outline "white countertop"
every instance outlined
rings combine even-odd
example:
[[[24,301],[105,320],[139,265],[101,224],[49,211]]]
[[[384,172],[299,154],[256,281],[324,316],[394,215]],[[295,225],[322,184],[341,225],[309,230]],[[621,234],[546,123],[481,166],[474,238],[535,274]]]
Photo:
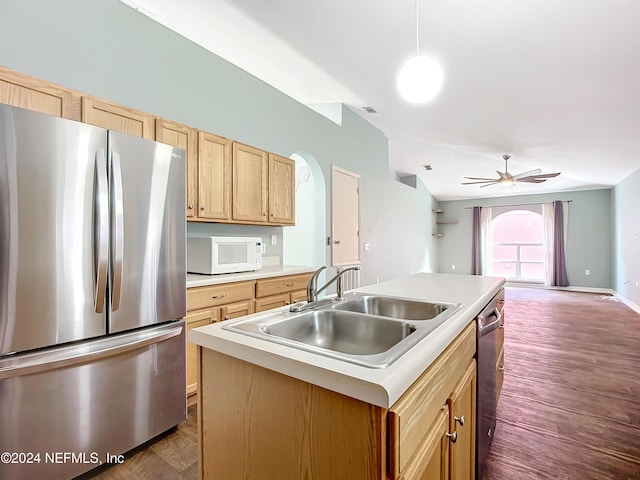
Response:
[[[259,270],[246,272],[211,275],[206,275],[187,273],[186,284],[187,288],[243,281],[248,280],[253,280],[272,277],[310,273],[316,271],[318,267],[310,266],[300,266],[277,265],[273,266],[264,266]]]
[[[388,367],[381,369],[365,367],[222,329],[223,322],[193,329],[189,334],[189,341],[202,346],[369,403],[388,409],[431,364],[475,317],[505,283],[504,278],[464,275],[420,273],[410,276],[356,289],[359,292],[381,294],[419,300],[462,303],[463,307],[450,318]],[[275,316],[282,308],[252,315],[253,318]]]

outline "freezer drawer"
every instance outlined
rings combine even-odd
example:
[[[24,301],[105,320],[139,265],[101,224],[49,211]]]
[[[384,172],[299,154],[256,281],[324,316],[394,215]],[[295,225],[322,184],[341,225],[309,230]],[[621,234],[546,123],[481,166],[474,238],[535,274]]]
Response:
[[[174,426],[186,418],[185,379],[185,344],[184,321],[64,347],[0,360],[0,452],[12,452],[16,463],[0,463],[0,478],[7,480],[34,478],[68,479],[94,468],[135,447]]]

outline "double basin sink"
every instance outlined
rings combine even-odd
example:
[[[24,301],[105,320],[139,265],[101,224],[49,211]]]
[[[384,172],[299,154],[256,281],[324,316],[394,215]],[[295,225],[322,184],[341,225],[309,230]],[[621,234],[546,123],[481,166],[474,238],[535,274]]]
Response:
[[[433,303],[395,297],[357,293],[345,294],[345,300],[318,302],[318,306],[305,305],[299,312],[282,311],[263,317],[232,322],[224,325],[223,329],[252,336],[265,340],[316,353],[371,368],[386,368],[453,315],[463,305],[443,302]]]

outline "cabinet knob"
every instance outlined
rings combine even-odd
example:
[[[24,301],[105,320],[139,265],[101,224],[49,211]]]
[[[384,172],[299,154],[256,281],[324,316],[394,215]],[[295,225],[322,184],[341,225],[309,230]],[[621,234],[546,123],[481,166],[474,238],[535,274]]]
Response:
[[[455,431],[452,433],[447,432],[446,435],[448,437],[449,437],[452,443],[456,443],[457,441],[457,432]]]
[[[262,215],[264,216],[267,216],[267,213],[265,212],[264,211]]]
[[[501,365],[498,369],[497,371],[499,372],[503,372],[505,369],[504,365]]]
[[[194,205],[193,204],[189,204],[187,208],[190,210],[193,210],[194,209]]]
[[[270,216],[273,218],[275,215],[272,213]]]
[[[201,209],[199,210],[204,211],[206,207],[204,205],[199,208]]]
[[[229,320],[230,319],[230,315],[225,315],[224,320]]]
[[[454,416],[455,423],[456,422],[460,424],[460,426],[464,426],[465,420],[464,415],[463,415],[460,417]]]
[[[225,298],[227,296],[226,292],[225,294],[215,295],[211,297],[212,299],[216,299]]]

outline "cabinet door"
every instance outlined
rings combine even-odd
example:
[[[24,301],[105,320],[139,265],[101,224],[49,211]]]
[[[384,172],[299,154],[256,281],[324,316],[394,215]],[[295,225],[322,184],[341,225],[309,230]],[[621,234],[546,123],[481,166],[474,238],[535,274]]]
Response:
[[[132,135],[149,139],[154,139],[154,117],[148,114],[115,104],[87,96],[82,96],[82,122],[104,128],[121,132]]]
[[[155,137],[156,141],[184,149],[187,153],[186,158],[186,215],[188,218],[196,216],[195,208],[197,197],[197,169],[198,165],[197,160],[198,151],[197,146],[197,134],[195,130],[187,126],[162,119],[156,119]]]
[[[307,300],[307,293],[306,289],[302,290],[299,290],[291,293],[291,303],[302,302],[308,301]]]
[[[188,341],[188,332],[194,328],[204,326],[219,320],[219,309],[212,309],[203,311],[189,312],[185,318],[187,335],[185,336],[186,340],[186,394],[191,395],[197,391],[197,345]]]
[[[231,187],[231,140],[204,132],[198,132],[198,209],[197,216],[202,219],[215,220],[230,220]]]
[[[80,94],[63,88],[2,67],[0,67],[0,103],[6,104],[64,118],[80,121],[81,117],[80,110]]]
[[[268,199],[268,153],[255,148],[234,142],[232,160],[232,196],[233,200],[232,215],[233,220],[263,223],[267,223]]]
[[[255,312],[260,312],[289,305],[291,303],[290,294],[287,293],[258,299],[255,302]]]
[[[233,319],[254,313],[253,303],[252,299],[247,301],[231,304],[225,305],[221,307],[221,316],[222,320],[228,320]]]
[[[450,416],[449,430],[457,436],[450,446],[450,463],[451,467],[450,476],[451,480],[466,480],[475,478],[475,422],[476,400],[476,364],[473,360],[464,376],[456,387],[449,400]]]
[[[281,225],[295,225],[295,161],[291,159],[286,158],[269,153],[269,197],[268,201],[269,209],[269,222]]]
[[[400,478],[407,480],[445,480],[449,479],[449,455],[450,441],[448,436],[449,418],[448,408],[444,406],[440,413],[436,418],[431,428],[427,433],[422,448],[407,466],[401,474]],[[473,477],[469,477],[465,480],[473,479]]]

